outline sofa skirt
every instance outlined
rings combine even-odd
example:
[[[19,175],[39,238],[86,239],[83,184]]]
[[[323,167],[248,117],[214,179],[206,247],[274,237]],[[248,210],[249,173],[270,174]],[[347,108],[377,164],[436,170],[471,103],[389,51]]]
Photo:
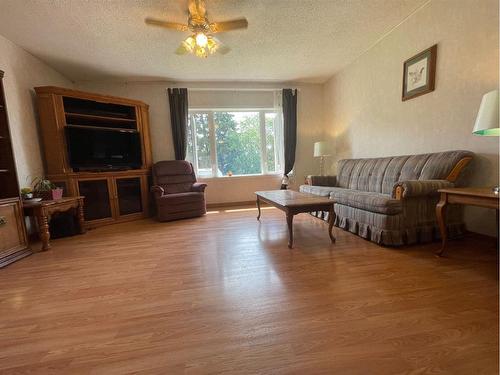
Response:
[[[440,234],[438,226],[434,216],[421,221],[417,223],[408,223],[406,215],[386,215],[363,210],[339,204],[335,204],[335,210],[336,216],[334,220],[334,225],[359,236],[365,239],[384,246],[400,246],[421,243],[428,243],[440,239]],[[447,226],[449,238],[457,238],[462,236],[464,231],[464,226],[460,219],[461,213],[458,207],[450,207],[448,214],[448,222]],[[328,212],[313,212],[312,215],[324,220],[328,220]]]

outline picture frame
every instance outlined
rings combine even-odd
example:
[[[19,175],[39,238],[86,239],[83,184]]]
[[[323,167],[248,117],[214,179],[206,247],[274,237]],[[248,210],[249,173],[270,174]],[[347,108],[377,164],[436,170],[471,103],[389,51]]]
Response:
[[[434,91],[435,87],[436,64],[437,54],[437,44],[436,44],[412,57],[405,61],[403,65],[403,75],[402,98],[402,102],[428,93]]]

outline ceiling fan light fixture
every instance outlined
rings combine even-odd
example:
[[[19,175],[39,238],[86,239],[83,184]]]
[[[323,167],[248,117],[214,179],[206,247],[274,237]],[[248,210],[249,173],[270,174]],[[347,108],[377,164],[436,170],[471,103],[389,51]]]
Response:
[[[245,29],[249,26],[246,18],[241,18],[218,22],[210,22],[207,17],[205,0],[188,0],[188,23],[184,24],[166,21],[149,17],[145,18],[146,24],[150,25],[183,32],[190,31],[192,34],[182,41],[179,46],[174,52],[178,55],[192,54],[199,57],[205,58],[212,54],[219,53],[223,56],[232,50],[213,35],[218,33],[241,29]]]
[[[193,35],[191,36],[190,36],[183,41],[183,45],[187,51],[193,53],[195,48],[197,45],[195,37]]]
[[[214,54],[216,52],[218,48],[218,44],[217,43],[213,38],[209,37],[208,36],[207,44],[207,48],[210,54]]]
[[[204,47],[206,46],[208,42],[208,38],[204,33],[200,32],[201,33],[197,33],[195,37],[196,41],[196,44],[200,47]]]
[[[216,40],[212,36],[202,33],[198,33],[189,36],[182,42],[182,46],[185,51],[195,55],[196,56],[202,58],[206,58],[217,51],[219,46]],[[199,36],[202,35],[202,37]]]
[[[208,57],[208,53],[206,49],[203,47],[196,46],[194,53],[197,57],[202,58],[206,58]]]

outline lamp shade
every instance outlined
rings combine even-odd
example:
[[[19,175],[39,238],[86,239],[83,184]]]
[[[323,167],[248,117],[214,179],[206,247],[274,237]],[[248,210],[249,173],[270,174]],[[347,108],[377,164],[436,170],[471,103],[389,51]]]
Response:
[[[499,90],[495,90],[485,94],[482,99],[473,130],[473,134],[477,135],[486,136],[500,136],[499,121]]]
[[[328,151],[328,146],[327,142],[322,141],[320,142],[315,142],[314,145],[314,157],[328,156],[330,155]]]

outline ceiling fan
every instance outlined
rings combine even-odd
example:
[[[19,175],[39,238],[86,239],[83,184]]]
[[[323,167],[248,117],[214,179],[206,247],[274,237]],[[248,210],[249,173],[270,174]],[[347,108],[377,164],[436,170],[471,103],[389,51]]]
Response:
[[[173,22],[164,21],[148,17],[144,20],[146,24],[184,32],[189,30],[192,34],[184,40],[176,50],[176,54],[181,55],[189,53],[193,54],[199,57],[206,58],[209,54],[213,54],[217,52],[223,54],[230,52],[230,48],[224,45],[220,40],[213,36],[213,34],[240,29],[245,29],[249,26],[246,18],[242,18],[221,22],[215,22],[211,23],[208,19],[204,0],[188,0],[188,21],[187,25]]]

